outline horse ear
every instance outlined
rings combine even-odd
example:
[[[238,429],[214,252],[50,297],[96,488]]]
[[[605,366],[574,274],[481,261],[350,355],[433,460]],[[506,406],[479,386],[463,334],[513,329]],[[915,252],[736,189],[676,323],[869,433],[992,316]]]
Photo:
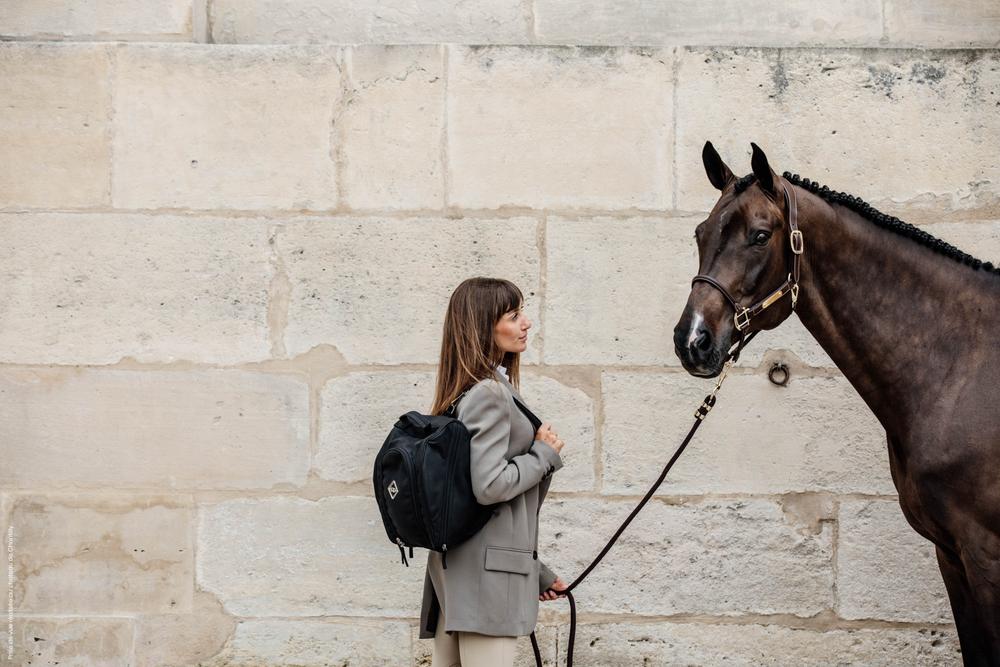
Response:
[[[776,193],[777,174],[772,170],[764,153],[755,143],[751,142],[752,150],[752,156],[751,163],[753,172],[762,189],[771,194]]]
[[[728,182],[734,178],[730,169],[723,161],[710,141],[706,141],[702,154],[703,162],[708,178],[714,187],[720,191],[724,189]]]

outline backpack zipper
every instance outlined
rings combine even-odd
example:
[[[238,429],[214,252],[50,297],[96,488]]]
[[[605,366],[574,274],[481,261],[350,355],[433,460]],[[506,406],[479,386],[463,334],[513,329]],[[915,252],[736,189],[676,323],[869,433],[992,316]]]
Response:
[[[454,489],[449,485],[447,490],[445,511],[444,516],[444,525],[442,539],[447,539],[447,531],[450,515],[450,508]],[[447,480],[450,482],[453,479],[454,461],[458,459],[457,452],[449,451],[449,455]],[[446,559],[447,555],[447,544],[442,542],[442,561],[443,569],[447,569]]]

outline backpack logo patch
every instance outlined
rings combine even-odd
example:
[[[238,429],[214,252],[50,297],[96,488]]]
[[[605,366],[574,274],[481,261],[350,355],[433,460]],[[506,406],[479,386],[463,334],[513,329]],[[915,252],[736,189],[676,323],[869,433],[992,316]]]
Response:
[[[394,479],[393,479],[387,488],[391,499],[395,499],[396,495],[398,495],[399,490]]]

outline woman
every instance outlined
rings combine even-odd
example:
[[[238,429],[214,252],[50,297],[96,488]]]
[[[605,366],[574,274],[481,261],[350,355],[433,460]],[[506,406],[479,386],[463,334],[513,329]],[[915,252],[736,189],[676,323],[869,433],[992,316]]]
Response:
[[[430,413],[440,415],[466,389],[454,413],[470,432],[471,482],[478,503],[497,506],[488,522],[474,536],[448,550],[447,569],[442,568],[441,552],[429,551],[424,586],[419,638],[433,638],[432,667],[509,667],[513,664],[517,637],[530,634],[535,629],[539,600],[554,600],[568,586],[537,558],[538,512],[551,480],[551,474],[562,467],[561,451],[564,445],[547,422],[535,432],[531,422],[514,403],[512,395],[526,405],[519,394],[519,356],[527,347],[527,331],[532,325],[523,312],[522,292],[507,280],[477,277],[464,280],[452,293],[446,313],[434,404]]]

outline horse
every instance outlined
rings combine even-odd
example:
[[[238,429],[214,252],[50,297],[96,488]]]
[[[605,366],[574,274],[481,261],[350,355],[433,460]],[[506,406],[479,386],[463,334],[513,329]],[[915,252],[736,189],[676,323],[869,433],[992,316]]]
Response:
[[[719,376],[731,351],[751,332],[774,329],[794,312],[872,411],[886,432],[890,473],[904,515],[911,528],[935,545],[937,561],[948,593],[965,666],[1000,667],[1000,341],[1000,270],[897,218],[878,211],[864,201],[785,171],[779,177],[758,145],[752,143],[751,173],[737,178],[708,141],[701,152],[708,180],[721,193],[707,218],[695,227],[700,269],[674,331],[674,350],[688,374],[706,378]]]

